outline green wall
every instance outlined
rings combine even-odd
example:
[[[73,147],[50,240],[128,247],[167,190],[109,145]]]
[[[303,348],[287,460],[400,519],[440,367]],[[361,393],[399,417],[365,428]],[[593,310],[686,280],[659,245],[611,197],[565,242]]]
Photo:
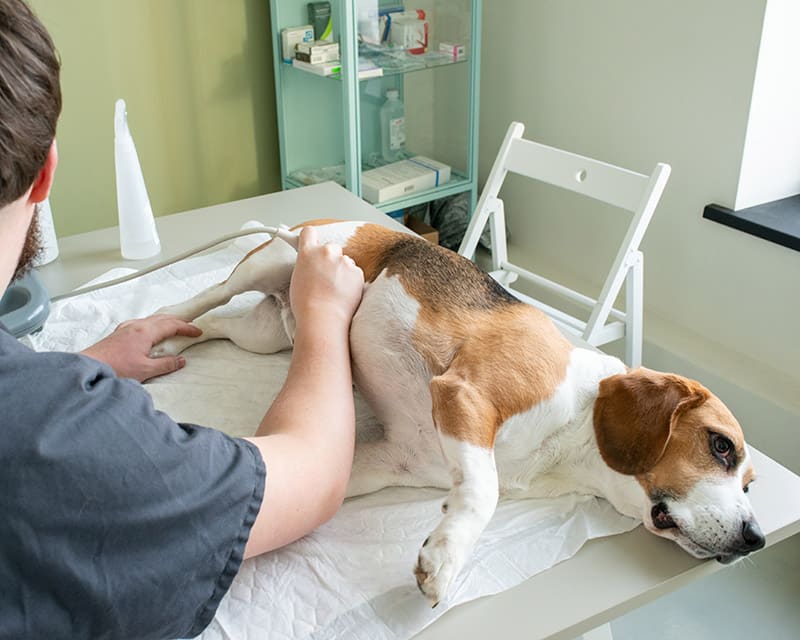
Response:
[[[59,237],[117,224],[113,144],[113,117],[116,98],[126,99],[129,120],[154,212],[158,216],[279,190],[280,178],[268,2],[261,0],[80,0],[30,0],[33,8],[50,31],[61,58],[64,106],[57,134],[60,161],[50,201]]]

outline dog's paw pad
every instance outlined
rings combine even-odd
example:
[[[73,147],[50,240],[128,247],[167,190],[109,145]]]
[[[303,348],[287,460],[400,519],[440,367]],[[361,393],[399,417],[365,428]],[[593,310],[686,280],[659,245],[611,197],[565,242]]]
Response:
[[[423,594],[431,601],[432,607],[436,607],[445,596],[448,589],[461,567],[461,563],[448,537],[434,534],[425,540],[419,554],[414,571],[418,587]]]

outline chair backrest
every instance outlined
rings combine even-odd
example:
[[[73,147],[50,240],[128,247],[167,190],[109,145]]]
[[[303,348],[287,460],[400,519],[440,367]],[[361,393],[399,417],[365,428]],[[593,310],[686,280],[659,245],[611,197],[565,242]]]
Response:
[[[659,162],[649,176],[522,138],[524,125],[515,122],[510,125],[484,187],[459,251],[463,255],[473,258],[482,231],[488,222],[492,223],[493,276],[508,287],[518,277],[522,277],[591,308],[589,320],[585,322],[523,296],[530,302],[542,307],[568,328],[579,334],[592,345],[604,344],[625,335],[640,344],[628,346],[639,353],[628,354],[629,363],[641,358],[641,256],[639,246],[669,177],[670,166]],[[592,299],[508,262],[504,225],[503,205],[497,195],[509,171],[610,204],[633,214],[631,220],[598,298]],[[613,303],[627,277],[630,281],[628,289],[627,313],[613,309]],[[610,314],[619,321],[613,326],[605,324]]]

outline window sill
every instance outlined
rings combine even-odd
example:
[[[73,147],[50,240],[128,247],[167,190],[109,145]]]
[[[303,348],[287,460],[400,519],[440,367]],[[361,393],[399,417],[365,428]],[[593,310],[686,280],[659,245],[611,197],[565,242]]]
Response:
[[[730,209],[717,204],[710,204],[705,207],[703,217],[797,251],[800,251],[800,194],[790,197],[736,211]]]

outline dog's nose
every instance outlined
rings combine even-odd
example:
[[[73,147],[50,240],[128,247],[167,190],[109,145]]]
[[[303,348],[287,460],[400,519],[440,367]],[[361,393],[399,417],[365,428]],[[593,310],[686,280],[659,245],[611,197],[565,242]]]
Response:
[[[765,546],[765,538],[759,526],[755,520],[750,520],[743,523],[742,531],[743,551],[750,552],[758,550]]]

